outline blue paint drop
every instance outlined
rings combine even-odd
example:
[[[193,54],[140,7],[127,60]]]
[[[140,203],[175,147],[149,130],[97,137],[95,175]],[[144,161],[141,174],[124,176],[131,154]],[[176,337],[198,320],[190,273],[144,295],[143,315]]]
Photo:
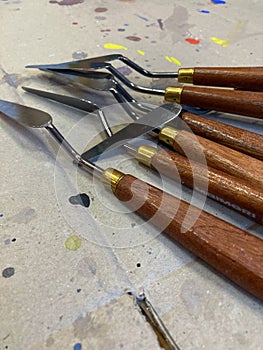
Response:
[[[217,4],[226,4],[226,1],[222,0],[211,0],[212,3]]]
[[[199,12],[207,14],[211,13],[210,12],[209,10],[199,10]]]
[[[74,346],[73,350],[81,350],[82,349],[82,345],[80,343],[76,343]]]
[[[4,216],[1,212],[0,214],[0,218],[2,218]]]

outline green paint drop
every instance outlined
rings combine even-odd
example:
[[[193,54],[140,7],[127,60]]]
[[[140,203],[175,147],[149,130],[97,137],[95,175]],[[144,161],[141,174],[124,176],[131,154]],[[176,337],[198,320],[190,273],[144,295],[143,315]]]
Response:
[[[69,250],[73,251],[78,250],[81,246],[82,242],[80,238],[76,235],[73,235],[68,238],[67,239],[65,242],[65,247]]]

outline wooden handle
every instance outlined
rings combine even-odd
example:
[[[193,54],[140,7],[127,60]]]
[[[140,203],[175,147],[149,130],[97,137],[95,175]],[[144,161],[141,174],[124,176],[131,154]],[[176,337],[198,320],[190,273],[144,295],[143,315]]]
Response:
[[[254,157],[263,160],[263,135],[252,132],[233,126],[220,122],[208,119],[198,115],[188,112],[184,112],[180,115],[182,120],[184,120],[194,133],[211,140]]]
[[[238,178],[248,181],[252,186],[259,187],[262,191],[263,185],[263,162],[259,160],[207,139],[190,133],[190,132],[183,130],[178,131],[170,127],[166,127],[161,130],[159,136],[160,140],[164,141],[172,146],[174,150],[183,155],[200,163],[206,160],[208,166],[218,169]]]
[[[198,85],[209,86],[226,87],[239,88],[247,90],[263,90],[263,67],[195,67],[193,70],[193,84]]]
[[[207,167],[202,164],[192,161],[176,153],[163,150],[158,150],[156,148],[151,159],[151,166],[159,172],[176,181],[178,181],[190,188],[193,188],[198,191],[206,193],[208,190],[207,196],[235,210],[249,218],[263,225],[263,190],[261,191],[250,185],[247,182],[213,168]],[[148,147],[146,146],[141,146],[136,153],[140,152],[141,147]]]
[[[229,113],[263,119],[263,92],[246,91],[216,88],[207,88],[199,87],[186,86],[182,87],[166,87],[165,96],[166,101],[179,103],[185,105]]]
[[[188,204],[130,175],[124,175],[117,184],[114,192],[116,197],[127,205],[134,211],[167,234],[173,239],[181,244],[238,285],[263,300],[263,241],[259,238],[251,234],[205,212],[199,212],[199,209]],[[187,215],[189,210],[196,211],[200,214],[197,220],[192,221],[193,215]]]

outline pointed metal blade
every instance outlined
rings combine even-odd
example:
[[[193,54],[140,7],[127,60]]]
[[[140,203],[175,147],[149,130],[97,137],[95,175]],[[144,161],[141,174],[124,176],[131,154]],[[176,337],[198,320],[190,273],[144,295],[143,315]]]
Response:
[[[62,103],[69,106],[83,110],[87,112],[94,112],[94,111],[99,109],[99,107],[95,104],[88,100],[82,99],[76,99],[76,98],[64,95],[57,94],[46,91],[23,86],[22,88],[26,91],[37,95],[43,97],[50,99],[57,102]]]
[[[108,55],[92,58],[80,60],[77,60],[66,62],[55,64],[49,64],[31,65],[27,65],[26,68],[53,69],[64,69],[77,68],[92,69],[104,68],[107,66],[107,62],[118,59],[122,59],[122,55],[118,54],[110,54],[112,55]]]
[[[160,126],[172,120],[177,117],[180,113],[182,109],[180,105],[176,104],[164,104],[148,113],[135,122],[130,124],[112,136],[106,139],[100,143],[82,154],[82,158],[88,161],[100,155],[106,151],[111,151],[116,148],[122,146],[130,140],[138,137],[143,135]]]
[[[0,113],[5,115],[17,122],[23,125],[30,127],[37,128],[41,128],[46,127],[52,123],[52,119],[49,114],[43,111],[33,108],[25,106],[4,100],[0,100]]]

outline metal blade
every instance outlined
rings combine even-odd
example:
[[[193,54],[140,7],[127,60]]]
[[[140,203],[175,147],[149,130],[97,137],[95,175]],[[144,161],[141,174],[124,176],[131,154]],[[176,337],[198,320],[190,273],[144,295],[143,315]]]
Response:
[[[30,127],[37,128],[41,128],[49,126],[52,122],[51,116],[47,113],[43,111],[33,108],[25,106],[4,100],[0,100],[0,112],[17,122],[23,125]]]
[[[88,100],[82,99],[76,99],[76,98],[64,95],[52,93],[47,91],[45,91],[23,86],[22,88],[26,91],[37,95],[43,97],[62,103],[75,108],[89,112],[92,112],[98,110],[99,108],[97,105]]]
[[[90,149],[82,154],[82,159],[88,160],[97,157],[106,151],[111,151],[116,148],[122,146],[130,140],[143,135],[160,126],[172,120],[177,117],[180,113],[182,109],[180,105],[176,104],[165,104],[148,113],[135,122],[130,124],[129,125],[113,135],[112,137],[108,138]]]
[[[77,60],[62,63],[54,64],[49,64],[31,65],[27,65],[26,68],[50,69],[64,69],[77,68],[92,69],[105,68],[107,65],[107,61],[111,61],[117,59],[118,59],[122,56],[117,54],[115,55],[109,55],[92,58],[89,59]]]

